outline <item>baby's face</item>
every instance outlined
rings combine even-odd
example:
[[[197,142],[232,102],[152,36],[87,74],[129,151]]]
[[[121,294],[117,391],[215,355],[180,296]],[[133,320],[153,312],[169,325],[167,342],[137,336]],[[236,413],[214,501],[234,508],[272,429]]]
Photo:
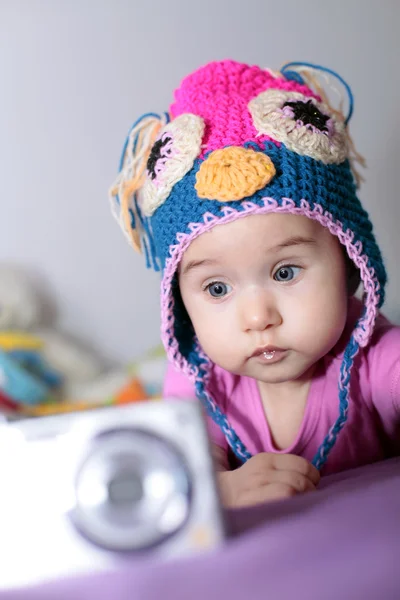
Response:
[[[184,254],[179,271],[179,281],[182,298],[202,348],[212,361],[230,372],[251,377],[266,383],[278,383],[296,379],[312,368],[317,361],[334,347],[343,332],[347,315],[347,287],[345,262],[340,242],[318,223],[302,216],[274,213],[275,214],[247,216],[225,225],[219,225],[195,239]]]

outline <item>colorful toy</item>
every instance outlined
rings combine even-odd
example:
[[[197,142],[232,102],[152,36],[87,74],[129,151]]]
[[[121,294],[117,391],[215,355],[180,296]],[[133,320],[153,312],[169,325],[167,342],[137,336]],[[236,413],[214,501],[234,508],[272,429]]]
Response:
[[[62,395],[72,397],[70,391],[81,385],[88,385],[104,372],[106,367],[104,361],[93,352],[85,349],[68,335],[58,330],[54,324],[49,322],[45,314],[45,305],[51,305],[51,300],[43,297],[43,291],[39,291],[39,287],[26,270],[7,264],[0,264],[0,349],[4,351],[23,351],[25,367],[29,362],[29,368],[39,368],[43,376],[43,369],[48,373],[57,374],[62,378]],[[28,355],[28,350],[36,353]]]
[[[35,417],[72,412],[89,410],[105,406],[126,404],[134,402],[144,401],[148,399],[146,392],[139,379],[134,378],[129,380],[124,387],[120,390],[112,398],[106,398],[101,401],[76,401],[70,402],[66,401],[45,403],[34,406],[22,406],[19,411],[24,417],[28,416]]]
[[[0,351],[0,388],[2,392],[16,404],[23,404],[34,405],[49,399],[51,392],[51,388],[38,377],[32,374],[14,359],[5,352]]]
[[[43,343],[36,337],[26,333],[9,331],[0,333],[0,391],[14,404],[30,405],[49,400],[60,388],[62,384],[62,377],[47,365],[41,354]]]
[[[35,292],[35,287],[27,273],[6,265],[0,266],[0,377],[0,412],[26,417],[31,417],[85,410],[106,406],[141,401],[160,396],[166,363],[165,354],[161,346],[128,367],[122,366],[108,368],[98,356],[84,349],[69,337],[53,328],[43,325],[40,295]]]

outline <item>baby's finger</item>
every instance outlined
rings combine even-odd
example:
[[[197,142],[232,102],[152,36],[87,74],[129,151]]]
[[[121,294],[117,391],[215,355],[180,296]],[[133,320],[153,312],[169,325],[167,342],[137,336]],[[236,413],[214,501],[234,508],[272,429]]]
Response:
[[[258,504],[263,504],[267,502],[275,501],[294,496],[297,492],[294,487],[284,483],[276,482],[277,483],[272,483],[256,488],[241,496],[239,501],[236,505],[236,507],[252,506]]]
[[[320,473],[311,463],[302,457],[291,454],[274,454],[271,465],[272,469],[287,471],[295,471],[309,478],[314,485],[317,485],[320,479]]]
[[[268,478],[272,485],[275,484],[283,484],[291,487],[295,489],[297,493],[302,493],[316,490],[316,486],[307,475],[302,474],[297,471],[274,470],[269,472],[269,476]]]

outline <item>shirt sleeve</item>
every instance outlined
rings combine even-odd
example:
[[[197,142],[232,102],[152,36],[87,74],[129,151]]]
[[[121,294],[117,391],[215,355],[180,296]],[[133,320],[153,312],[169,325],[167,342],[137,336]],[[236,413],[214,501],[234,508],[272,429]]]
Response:
[[[379,414],[386,432],[393,440],[399,443],[400,427],[400,327],[392,326],[385,318],[378,326],[376,331],[372,339],[368,358],[370,377],[372,403]]]
[[[191,400],[196,400],[196,395],[194,385],[187,376],[180,372],[170,363],[168,365],[164,382],[163,395],[164,398],[175,398]],[[227,451],[228,449],[228,445],[224,435],[218,425],[207,414],[206,419],[207,427],[211,442]]]
[[[163,394],[163,398],[177,398],[191,400],[195,400],[196,396],[194,386],[187,376],[181,373],[170,363],[168,363],[166,374],[164,381]]]

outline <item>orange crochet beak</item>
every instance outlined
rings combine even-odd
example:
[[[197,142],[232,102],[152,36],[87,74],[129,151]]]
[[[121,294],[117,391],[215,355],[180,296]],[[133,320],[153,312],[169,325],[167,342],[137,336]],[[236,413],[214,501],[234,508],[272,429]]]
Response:
[[[276,173],[275,168],[270,158],[261,152],[241,147],[232,146],[226,148],[213,151],[201,165],[196,177],[196,183],[195,188],[199,198],[216,200],[227,202],[241,199],[252,196],[255,192],[263,188],[269,183]]]

